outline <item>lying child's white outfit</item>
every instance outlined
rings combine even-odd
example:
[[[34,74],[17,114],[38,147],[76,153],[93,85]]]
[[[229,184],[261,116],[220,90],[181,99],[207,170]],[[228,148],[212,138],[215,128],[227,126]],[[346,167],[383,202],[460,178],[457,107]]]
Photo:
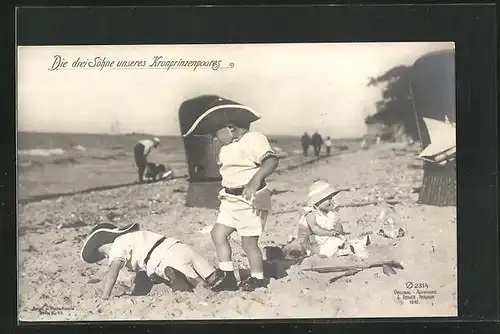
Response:
[[[179,240],[174,238],[167,238],[151,252],[149,260],[145,263],[146,257],[156,243],[165,236],[149,231],[137,231],[124,234],[116,238],[109,252],[109,264],[114,260],[119,259],[125,262],[125,267],[132,271],[145,271],[148,276],[155,274],[166,280],[164,271],[166,267],[169,266],[181,272],[189,278],[193,278],[200,277],[204,279],[213,273],[215,269],[207,260],[197,253],[190,247]]]

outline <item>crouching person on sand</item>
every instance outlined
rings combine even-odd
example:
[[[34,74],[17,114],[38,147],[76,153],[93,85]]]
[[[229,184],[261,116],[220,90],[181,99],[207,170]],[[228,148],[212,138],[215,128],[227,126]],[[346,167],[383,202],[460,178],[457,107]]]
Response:
[[[342,224],[336,220],[336,214],[338,207],[335,202],[334,197],[343,190],[336,190],[327,182],[321,180],[315,182],[310,186],[308,196],[307,207],[304,208],[304,212],[299,221],[298,227],[289,240],[289,244],[284,247],[284,252],[289,252],[293,250],[300,251],[309,255],[317,254],[327,256],[353,254],[358,254],[362,257],[364,247],[370,243],[369,237],[366,236],[359,240],[348,241],[344,233]]]
[[[197,253],[189,246],[174,238],[169,238],[153,232],[139,230],[139,225],[134,223],[122,228],[117,227],[109,223],[103,223],[96,226],[92,229],[81,250],[81,259],[87,263],[96,263],[108,257],[108,268],[104,284],[103,299],[109,298],[118,277],[120,270],[125,267],[129,270],[135,272],[145,272],[153,283],[165,283],[174,290],[193,291],[195,281],[201,278],[207,288],[211,288],[222,280],[222,273],[214,268],[207,260]]]
[[[149,139],[140,140],[134,147],[134,157],[137,168],[138,176],[138,180],[140,183],[144,182],[144,175],[147,168],[148,163],[147,159],[152,150],[158,148],[160,144],[160,140],[157,136],[151,140]]]

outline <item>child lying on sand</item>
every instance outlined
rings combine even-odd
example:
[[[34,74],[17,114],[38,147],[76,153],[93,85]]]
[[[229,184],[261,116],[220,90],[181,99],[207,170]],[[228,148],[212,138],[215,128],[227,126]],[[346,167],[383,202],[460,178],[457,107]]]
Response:
[[[122,228],[117,227],[109,223],[103,223],[96,226],[92,229],[81,250],[81,259],[87,263],[96,263],[108,257],[108,269],[104,284],[103,299],[109,298],[118,276],[120,270],[124,267],[133,272],[145,272],[155,284],[162,282],[174,288],[185,291],[191,291],[194,286],[187,278],[194,280],[201,278],[206,284],[206,288],[213,288],[222,281],[222,273],[214,268],[207,260],[197,253],[189,246],[174,238],[169,238],[157,233],[146,231],[139,231],[139,225],[134,223]]]
[[[293,233],[287,246],[285,246],[285,252],[289,251],[294,248],[298,251],[308,255],[317,254],[327,256],[337,255],[356,254],[360,256],[364,256],[364,247],[370,243],[369,237],[366,236],[359,240],[348,241],[344,235],[343,227],[341,223],[337,222],[335,213],[338,209],[333,197],[343,190],[336,190],[327,182],[321,180],[313,183],[309,189],[307,205],[304,209],[304,213],[300,218],[297,230]]]

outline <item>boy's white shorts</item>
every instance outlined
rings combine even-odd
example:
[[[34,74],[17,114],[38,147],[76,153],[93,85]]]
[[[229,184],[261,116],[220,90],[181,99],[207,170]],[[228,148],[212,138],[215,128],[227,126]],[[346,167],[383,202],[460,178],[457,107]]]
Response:
[[[269,214],[269,210],[257,210],[245,202],[236,200],[229,200],[225,198],[221,198],[221,203],[218,216],[215,223],[234,228],[240,236],[260,236],[263,231]]]

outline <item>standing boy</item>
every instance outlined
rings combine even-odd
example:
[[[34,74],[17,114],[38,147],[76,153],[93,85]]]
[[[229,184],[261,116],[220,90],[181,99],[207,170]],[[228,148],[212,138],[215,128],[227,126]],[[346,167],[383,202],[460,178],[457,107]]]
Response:
[[[205,97],[206,105],[202,114],[183,136],[211,134],[221,145],[219,156],[220,172],[222,179],[222,189],[218,195],[221,202],[219,213],[211,234],[219,260],[219,268],[223,274],[223,280],[213,289],[220,290],[238,290],[232,259],[232,252],[228,239],[231,234],[236,231],[241,237],[242,245],[249,261],[251,276],[246,280],[240,283],[240,288],[245,291],[253,291],[254,289],[267,286],[268,280],[263,277],[263,258],[258,242],[271,209],[271,194],[264,180],[275,171],[278,165],[278,159],[265,135],[249,130],[250,124],[261,117],[248,107],[232,101],[217,97]]]

